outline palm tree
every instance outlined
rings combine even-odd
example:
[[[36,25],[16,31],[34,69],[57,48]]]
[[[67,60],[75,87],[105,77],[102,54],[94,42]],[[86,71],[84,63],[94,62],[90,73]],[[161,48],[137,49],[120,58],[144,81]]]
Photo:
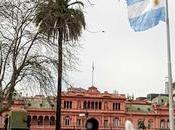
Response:
[[[78,1],[71,2],[71,0],[44,0],[43,2],[39,4],[37,8],[35,22],[38,27],[40,32],[45,35],[49,38],[56,39],[58,39],[58,76],[57,97],[56,118],[56,130],[61,130],[61,96],[62,82],[61,84],[62,76],[62,56],[63,52],[62,47],[63,43],[70,41],[78,41],[78,40],[82,33],[82,30],[85,29],[86,24],[85,21],[84,15],[81,9],[84,5],[82,2]]]

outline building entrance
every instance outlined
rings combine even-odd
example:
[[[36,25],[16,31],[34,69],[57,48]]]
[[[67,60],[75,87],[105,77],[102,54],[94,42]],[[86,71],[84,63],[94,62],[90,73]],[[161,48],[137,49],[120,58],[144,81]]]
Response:
[[[99,125],[98,121],[94,118],[91,118],[87,120],[86,123],[86,130],[98,130],[99,126]]]

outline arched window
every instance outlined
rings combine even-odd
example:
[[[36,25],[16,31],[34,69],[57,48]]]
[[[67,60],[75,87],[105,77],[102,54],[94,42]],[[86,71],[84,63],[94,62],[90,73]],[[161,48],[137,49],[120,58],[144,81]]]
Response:
[[[69,126],[70,124],[70,117],[68,116],[67,115],[64,119],[64,124],[65,126]]]
[[[161,120],[160,121],[160,128],[165,128],[165,120],[163,119]]]
[[[70,105],[69,107],[71,110],[72,106],[72,101],[70,101]]]
[[[86,108],[90,109],[90,101],[88,101],[88,107]]]
[[[120,126],[120,122],[118,118],[114,118],[113,121],[113,126],[116,128]]]
[[[152,129],[153,127],[153,121],[154,120],[150,119],[148,121],[148,129]]]
[[[83,109],[87,109],[87,102],[85,100],[83,103]]]
[[[29,114],[27,117],[27,125],[29,129],[31,125],[31,116]]]
[[[66,101],[64,101],[64,108],[66,108]]]
[[[115,103],[115,110],[118,110],[118,103]]]
[[[76,124],[78,125],[76,126],[81,126],[81,120],[82,119],[78,118]]]
[[[116,110],[120,110],[120,106],[121,106],[119,102],[118,105],[118,109]]]
[[[56,117],[52,116],[50,118],[50,125],[55,125],[55,118]]]
[[[38,121],[38,125],[43,125],[43,116],[39,116]]]
[[[98,107],[98,102],[95,102],[95,108],[97,111]]]
[[[170,125],[169,122],[169,118],[167,121],[167,127],[168,129]]]
[[[99,102],[99,107],[100,111],[102,107],[102,103],[100,102]]]
[[[137,125],[138,129],[145,129],[145,127],[144,120],[140,120],[142,119],[138,120]]]
[[[50,125],[49,118],[48,116],[45,116],[44,121],[44,125]]]
[[[106,116],[104,119],[104,128],[108,128],[109,126],[108,118]]]
[[[70,102],[68,101],[66,101],[66,108],[68,109],[70,105]]]
[[[29,115],[27,115],[27,120],[31,121],[31,116]]]
[[[91,109],[94,109],[94,102],[92,100],[91,105]]]
[[[31,125],[37,125],[38,124],[37,120],[37,116],[33,116],[31,121]]]
[[[115,110],[115,103],[113,103],[113,110]]]

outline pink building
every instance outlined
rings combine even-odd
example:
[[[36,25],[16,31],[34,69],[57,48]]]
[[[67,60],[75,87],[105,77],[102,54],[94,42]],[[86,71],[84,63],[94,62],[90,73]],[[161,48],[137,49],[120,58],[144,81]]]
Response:
[[[123,94],[113,93],[104,92],[104,93],[99,92],[96,87],[92,86],[87,90],[80,88],[70,88],[66,91],[62,93],[62,117],[61,115],[62,123],[62,130],[85,130],[85,126],[87,128],[93,127],[92,130],[124,130],[126,120],[130,120],[133,124],[136,129],[143,129],[143,125],[147,129],[153,130],[162,128],[164,129],[169,127],[168,112],[168,97],[164,95],[165,96],[158,96],[151,99],[151,101],[145,98],[136,99],[128,98]],[[47,97],[47,98],[42,95],[37,95],[34,97],[28,97],[16,96],[12,108],[26,109],[28,116],[31,120],[31,125],[30,130],[54,130],[55,126],[55,104],[56,100],[55,97]],[[0,118],[0,128],[4,128],[4,117],[9,113],[5,111]]]

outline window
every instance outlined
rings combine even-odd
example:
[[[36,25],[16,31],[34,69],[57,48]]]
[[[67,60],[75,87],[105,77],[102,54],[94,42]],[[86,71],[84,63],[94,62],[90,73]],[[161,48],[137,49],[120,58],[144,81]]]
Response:
[[[92,109],[93,111],[93,109],[97,110],[101,110],[102,108],[102,102],[100,102],[94,101],[96,102],[92,101],[84,101],[83,104],[83,109]]]
[[[95,109],[98,109],[98,102],[95,102]]]
[[[77,126],[81,126],[81,119],[77,119]]]
[[[167,121],[167,127],[168,129],[170,125],[169,122],[169,118]]]
[[[120,110],[120,103],[113,103],[113,110]]]
[[[54,106],[54,104],[51,104],[52,109]]]
[[[118,110],[120,110],[120,103],[118,103]]]
[[[85,106],[87,106],[87,102],[85,100],[83,103],[83,108],[86,109],[88,108]]]
[[[72,108],[72,101],[70,101],[69,104],[70,104],[69,108]]]
[[[160,122],[160,128],[165,128],[165,120],[162,119]]]
[[[31,128],[30,127],[31,125],[31,116],[29,114],[27,117],[27,127]]]
[[[113,110],[115,110],[115,103],[113,103]]]
[[[41,116],[39,116],[38,121],[38,125],[43,125],[43,117]]]
[[[66,101],[66,108],[70,108],[69,107],[70,102],[68,101]]]
[[[138,125],[138,129],[144,129],[145,127],[144,121],[143,120],[139,120],[137,124]]]
[[[146,109],[150,112],[152,110],[149,108]]]
[[[138,111],[140,111],[140,108],[137,108]]]
[[[65,117],[64,121],[64,125],[67,126],[71,125],[70,124],[70,118],[69,117]]]
[[[50,124],[49,117],[47,116],[45,116],[44,121],[44,125],[49,125]]]
[[[94,102],[91,102],[91,109],[94,109]]]
[[[33,116],[32,119],[31,124],[33,125],[37,125],[38,124],[37,117],[38,116]]]
[[[161,99],[161,103],[165,102],[163,101],[165,100]]]
[[[50,125],[55,125],[55,118],[56,117],[52,116],[50,118]]]
[[[114,118],[113,122],[113,126],[116,128],[119,127],[120,123],[119,119],[118,118]]]
[[[102,107],[102,103],[100,102],[99,102],[99,107],[100,111]]]
[[[66,101],[64,101],[64,108],[66,108]]]
[[[72,107],[72,101],[64,101],[64,108],[67,109],[71,109]]]
[[[87,108],[90,109],[90,101],[88,101],[88,105]]]
[[[149,119],[151,120],[148,120],[148,129],[152,129],[153,127],[153,120]]]
[[[104,120],[104,128],[108,128],[108,120]]]

